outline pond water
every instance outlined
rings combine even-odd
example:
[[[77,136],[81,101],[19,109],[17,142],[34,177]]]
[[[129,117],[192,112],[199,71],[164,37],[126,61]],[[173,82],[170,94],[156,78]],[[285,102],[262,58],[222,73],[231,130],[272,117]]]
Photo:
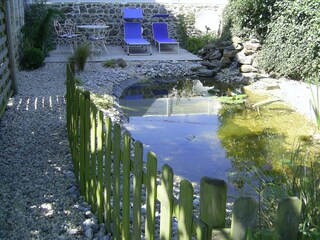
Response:
[[[230,176],[235,172],[240,172],[252,165],[263,166],[270,163],[275,170],[281,166],[281,160],[289,158],[294,143],[299,138],[311,135],[314,130],[314,126],[282,103],[276,103],[262,109],[258,112],[242,105],[222,105],[216,95],[222,95],[230,90],[237,91],[230,86],[218,86],[214,81],[197,79],[169,80],[163,79],[138,83],[133,85],[124,91],[120,101],[120,105],[128,119],[126,127],[132,135],[133,139],[141,141],[144,145],[145,155],[149,151],[156,152],[158,159],[158,169],[161,170],[161,166],[166,163],[172,167],[175,175],[185,178],[198,184],[203,176],[222,179],[229,183],[229,189],[233,188],[229,182],[238,183]],[[215,95],[208,94],[209,89]]]

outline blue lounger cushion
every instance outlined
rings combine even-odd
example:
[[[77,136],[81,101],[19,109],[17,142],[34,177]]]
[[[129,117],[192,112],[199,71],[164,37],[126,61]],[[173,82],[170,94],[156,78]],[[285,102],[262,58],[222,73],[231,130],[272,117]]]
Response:
[[[159,52],[160,54],[161,52],[161,45],[176,45],[177,47],[177,51],[179,54],[179,42],[174,39],[169,37],[168,28],[167,24],[164,22],[160,22],[158,23],[154,23],[152,24],[153,34],[153,38],[155,42],[156,46],[158,46]]]
[[[124,25],[124,41],[126,50],[128,55],[133,55],[133,53],[130,53],[130,47],[136,47],[141,46],[145,51],[141,54],[152,54],[151,51],[151,46],[150,42],[143,38],[142,35],[142,28],[141,23],[137,22],[125,22]],[[149,51],[146,50],[149,48]],[[140,54],[136,54],[136,55],[140,55],[141,53]]]

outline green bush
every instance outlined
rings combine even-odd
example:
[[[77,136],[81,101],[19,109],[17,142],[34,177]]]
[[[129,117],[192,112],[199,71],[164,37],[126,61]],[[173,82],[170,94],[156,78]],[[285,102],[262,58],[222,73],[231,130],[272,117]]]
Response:
[[[201,37],[190,37],[187,39],[186,46],[187,50],[188,50],[193,53],[197,53],[199,50],[205,46],[205,43]]]
[[[75,64],[75,65],[79,71],[83,71],[88,58],[90,54],[90,48],[88,44],[83,44],[79,46],[75,49],[75,51],[73,56],[73,60]]]
[[[258,37],[263,37],[266,33],[268,29],[267,28],[268,23],[272,20],[272,14],[276,11],[275,6],[276,0],[230,0],[229,3],[224,12],[224,17],[223,21],[224,23],[223,32],[229,31],[234,35],[241,37],[248,37],[252,35],[256,35]],[[221,34],[225,36],[225,33]]]
[[[195,21],[195,17],[193,13],[189,13],[188,15],[181,15],[183,14],[178,15],[179,22],[178,26],[178,30],[180,38],[180,45],[185,48],[189,51],[196,54],[197,52],[207,44],[214,43],[217,41],[218,37],[215,33],[208,33],[202,34],[200,33],[192,35],[189,33],[188,29],[193,25]]]
[[[319,1],[309,0],[302,1],[298,0],[286,0],[277,2],[276,6],[279,11],[275,14],[274,19],[269,25],[269,31],[263,44],[258,59],[260,66],[269,72],[273,71],[285,76],[296,79],[300,79],[319,76],[320,62],[320,20]]]
[[[23,55],[21,61],[21,66],[25,69],[30,69],[28,70],[36,69],[42,66],[44,61],[45,57],[43,53],[40,49],[32,47],[28,48],[26,48],[23,53]]]
[[[51,50],[55,49],[55,34],[53,28],[52,18],[62,14],[57,10],[48,8],[46,4],[40,2],[40,3],[26,5],[25,12],[25,24],[22,29],[24,44],[24,48],[33,47],[40,49],[47,55]]]

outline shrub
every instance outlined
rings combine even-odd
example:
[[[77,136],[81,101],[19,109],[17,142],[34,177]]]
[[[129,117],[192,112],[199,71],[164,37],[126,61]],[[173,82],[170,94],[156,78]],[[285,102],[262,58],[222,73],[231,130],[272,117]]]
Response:
[[[266,34],[267,30],[267,26],[270,21],[275,10],[275,4],[276,0],[230,0],[230,2],[226,8],[224,12],[224,26],[223,31],[231,31],[232,35],[235,35],[241,37],[248,37],[251,35],[255,35],[258,37],[262,37]]]
[[[42,66],[44,61],[45,57],[43,53],[40,49],[32,47],[28,48],[26,48],[23,53],[23,56],[21,60],[21,64],[24,69],[30,69],[28,70],[36,69]]]
[[[269,30],[258,57],[258,61],[261,67],[269,72],[273,71],[285,76],[286,76],[296,79],[300,79],[310,77],[315,77],[319,75],[320,63],[320,41],[319,37],[320,19],[319,3],[312,0],[298,1],[300,0],[287,0],[283,1],[279,1],[276,5],[279,10],[275,16],[273,21],[269,24]]]
[[[193,53],[197,53],[199,50],[205,46],[205,43],[202,38],[198,37],[190,37],[187,39],[186,46],[187,50],[188,50]]]
[[[178,17],[179,19],[178,30],[180,38],[180,45],[187,49],[189,51],[196,54],[197,52],[207,44],[214,43],[218,40],[218,36],[214,33],[210,33],[202,34],[200,33],[191,35],[188,31],[189,27],[189,25],[191,25],[195,22],[195,18],[194,14],[191,13],[187,15],[179,15]]]
[[[76,48],[74,53],[73,58],[75,65],[79,71],[83,71],[88,58],[90,54],[90,49],[88,44],[82,44]]]
[[[22,29],[23,36],[24,40],[24,48],[33,47],[41,49],[46,56],[51,50],[55,49],[55,37],[54,32],[52,27],[52,21],[51,19],[55,16],[62,14],[57,10],[51,9],[47,7],[47,5],[41,2],[37,2],[39,3],[26,5],[25,12],[25,24]]]

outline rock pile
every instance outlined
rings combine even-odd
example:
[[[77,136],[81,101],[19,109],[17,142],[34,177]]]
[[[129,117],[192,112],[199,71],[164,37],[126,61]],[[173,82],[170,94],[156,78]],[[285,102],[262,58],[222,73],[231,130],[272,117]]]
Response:
[[[239,80],[249,81],[257,75],[258,71],[258,67],[255,58],[257,52],[261,46],[258,39],[252,39],[248,41],[244,41],[238,37],[233,37],[231,41],[224,41],[218,42],[214,44],[208,44],[197,53],[202,57],[203,60],[201,64],[203,67],[199,69],[197,75],[201,77],[210,77],[217,76],[218,81],[223,79],[232,77]]]

